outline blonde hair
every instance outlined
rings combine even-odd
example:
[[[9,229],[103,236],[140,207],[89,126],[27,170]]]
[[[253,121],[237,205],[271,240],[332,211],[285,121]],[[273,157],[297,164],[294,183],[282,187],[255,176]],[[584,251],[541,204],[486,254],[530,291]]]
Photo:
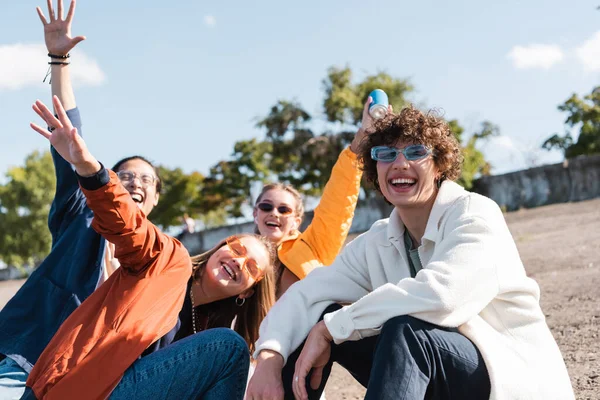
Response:
[[[275,245],[263,236],[252,234],[239,234],[227,238],[223,240],[210,250],[202,254],[191,257],[193,268],[192,276],[193,282],[200,279],[211,256],[218,250],[225,245],[227,240],[234,237],[240,238],[247,237],[253,237],[264,245],[269,255],[269,264],[265,270],[263,278],[252,286],[254,292],[252,296],[248,297],[241,307],[237,305],[235,296],[196,307],[201,312],[208,316],[207,329],[219,327],[231,327],[235,318],[235,331],[242,336],[248,345],[250,353],[254,353],[254,344],[258,340],[260,324],[275,301],[275,282],[274,265],[277,259],[276,249]]]

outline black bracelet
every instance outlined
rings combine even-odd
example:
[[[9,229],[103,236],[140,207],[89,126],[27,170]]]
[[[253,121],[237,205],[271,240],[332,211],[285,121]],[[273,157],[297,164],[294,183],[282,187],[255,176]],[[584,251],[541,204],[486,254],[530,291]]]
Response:
[[[50,65],[67,65],[71,64],[69,62],[57,61],[52,61],[47,63]]]
[[[66,59],[70,57],[70,55],[69,53],[65,55],[58,55],[50,53],[48,53],[48,57],[53,58],[62,59]]]

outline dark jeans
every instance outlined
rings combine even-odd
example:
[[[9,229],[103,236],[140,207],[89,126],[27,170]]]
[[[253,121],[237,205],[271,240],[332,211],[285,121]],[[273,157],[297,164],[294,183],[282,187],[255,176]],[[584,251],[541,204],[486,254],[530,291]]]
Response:
[[[323,391],[334,361],[341,365],[360,383],[368,390],[365,399],[387,399],[391,400],[410,399],[490,399],[490,382],[486,367],[480,353],[472,342],[455,329],[443,328],[409,316],[400,316],[391,319],[385,323],[379,335],[356,341],[348,341],[338,345],[332,344],[331,358],[324,371],[323,381],[317,390],[310,389],[310,373],[306,381],[309,399],[318,399]],[[282,372],[282,376],[285,392],[285,399],[294,399],[292,385],[296,361],[302,349],[302,344],[289,358]],[[322,315],[339,309],[340,305],[331,305]]]

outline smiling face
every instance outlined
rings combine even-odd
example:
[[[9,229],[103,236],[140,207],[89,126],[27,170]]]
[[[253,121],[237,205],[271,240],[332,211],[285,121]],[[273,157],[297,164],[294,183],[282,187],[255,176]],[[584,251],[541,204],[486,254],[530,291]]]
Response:
[[[301,217],[297,215],[297,200],[290,192],[280,189],[272,189],[263,194],[255,207],[254,212],[255,222],[260,233],[274,243],[278,244],[300,227]],[[264,210],[260,208],[273,208],[270,210]],[[259,206],[266,203],[269,207]]]
[[[246,257],[237,256],[235,252],[227,245],[220,247],[208,260],[203,274],[201,283],[204,294],[213,301],[223,299],[234,296],[238,296],[242,298],[249,297],[252,293],[251,288],[257,281],[244,266],[249,258],[255,261],[261,277],[269,266],[270,258],[269,253],[265,245],[256,238],[251,236],[242,236],[239,240],[246,251]]]
[[[385,198],[393,205],[400,209],[416,207],[422,207],[433,203],[437,194],[437,187],[436,183],[439,173],[432,156],[430,155],[422,159],[413,161],[408,161],[403,154],[399,154],[396,160],[392,162],[377,162],[377,178],[380,189]],[[401,149],[413,143],[403,142],[399,142],[394,146]]]
[[[121,180],[121,182],[141,210],[148,216],[154,207],[158,203],[159,195],[156,189],[156,175],[153,167],[143,160],[137,159],[132,159],[120,165],[117,173],[131,172],[135,178],[128,180]],[[155,177],[152,183],[145,182],[144,177]]]

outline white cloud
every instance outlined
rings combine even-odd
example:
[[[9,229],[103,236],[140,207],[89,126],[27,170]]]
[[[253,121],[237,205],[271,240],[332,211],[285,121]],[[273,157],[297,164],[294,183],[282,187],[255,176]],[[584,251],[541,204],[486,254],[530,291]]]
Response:
[[[577,56],[579,60],[583,65],[584,69],[591,72],[600,71],[600,30],[594,34],[594,35],[575,50]]]
[[[204,23],[209,27],[214,27],[216,24],[216,18],[212,15],[208,15],[204,16]]]
[[[25,87],[41,85],[47,70],[48,64],[47,50],[43,44],[11,44],[9,45],[0,45],[0,60],[8,60],[4,63],[0,63],[0,91],[7,90],[18,90]],[[74,50],[71,56],[71,69],[74,85],[81,86],[89,85],[94,86],[102,84],[107,78],[96,62],[80,51]]]
[[[548,69],[563,60],[564,56],[563,52],[559,46],[555,45],[532,44],[527,46],[516,46],[512,48],[507,57],[512,60],[514,67],[518,69]]]

